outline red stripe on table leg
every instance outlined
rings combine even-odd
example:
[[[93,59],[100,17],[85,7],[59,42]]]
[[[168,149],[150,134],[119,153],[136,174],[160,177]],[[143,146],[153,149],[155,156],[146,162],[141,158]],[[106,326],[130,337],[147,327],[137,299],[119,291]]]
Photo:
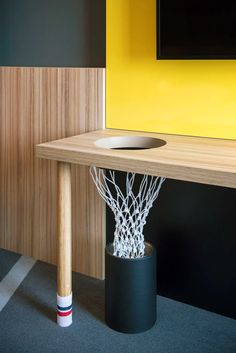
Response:
[[[63,317],[64,316],[70,316],[68,315],[72,314],[72,310],[71,310],[67,312],[63,312],[57,311],[57,313],[58,315]]]

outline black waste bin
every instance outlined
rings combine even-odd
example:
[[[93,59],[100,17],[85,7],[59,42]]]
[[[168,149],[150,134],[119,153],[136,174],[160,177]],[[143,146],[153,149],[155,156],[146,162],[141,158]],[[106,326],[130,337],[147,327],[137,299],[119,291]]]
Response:
[[[151,328],[156,323],[156,252],[154,247],[150,243],[145,243],[145,253],[144,257],[132,259],[122,258],[113,255],[113,244],[107,245],[105,255],[106,274],[105,285],[105,320],[109,327],[117,331],[125,333],[137,333],[145,331]]]

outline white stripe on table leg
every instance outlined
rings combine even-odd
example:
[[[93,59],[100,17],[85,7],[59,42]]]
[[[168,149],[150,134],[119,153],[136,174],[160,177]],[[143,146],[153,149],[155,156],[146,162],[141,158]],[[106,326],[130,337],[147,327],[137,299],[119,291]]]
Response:
[[[2,310],[8,302],[22,282],[25,278],[36,262],[37,261],[30,257],[21,256],[20,258],[11,269],[3,279],[0,283],[0,313]]]

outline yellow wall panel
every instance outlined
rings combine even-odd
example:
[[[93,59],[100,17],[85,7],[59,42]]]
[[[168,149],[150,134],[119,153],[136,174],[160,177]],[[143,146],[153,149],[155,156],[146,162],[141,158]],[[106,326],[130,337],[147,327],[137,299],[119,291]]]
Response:
[[[174,60],[156,61],[156,0],[107,0],[107,119],[106,124],[107,128],[111,128],[146,131],[164,133],[203,136],[221,138],[236,139],[236,60]]]

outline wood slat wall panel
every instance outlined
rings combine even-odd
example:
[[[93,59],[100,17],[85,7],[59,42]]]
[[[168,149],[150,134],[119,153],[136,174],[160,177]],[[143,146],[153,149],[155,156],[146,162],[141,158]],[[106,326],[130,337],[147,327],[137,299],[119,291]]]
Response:
[[[35,157],[35,144],[86,132],[103,127],[103,91],[104,69],[68,68],[34,68],[0,67],[0,204],[0,247],[26,255],[51,263],[56,263],[57,185],[56,162],[39,159]],[[105,208],[97,193],[89,175],[87,167],[72,166],[73,240],[73,269],[91,276],[102,278],[104,269],[103,256],[105,240]]]

